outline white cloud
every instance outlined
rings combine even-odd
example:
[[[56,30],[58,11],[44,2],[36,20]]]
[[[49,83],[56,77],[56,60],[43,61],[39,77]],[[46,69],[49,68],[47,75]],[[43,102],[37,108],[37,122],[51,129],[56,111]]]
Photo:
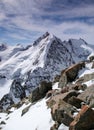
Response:
[[[94,26],[93,24],[91,25],[84,22],[82,23],[79,19],[77,23],[76,21],[69,22],[68,21],[70,18],[70,21],[74,19],[74,18],[83,17],[91,17],[89,20],[89,21],[93,22],[93,20],[91,18],[94,17],[94,6],[90,4],[90,5],[83,4],[81,7],[77,6],[71,10],[69,6],[68,6],[63,10],[64,5],[57,5],[57,10],[54,10],[52,4],[53,0],[1,0],[0,2],[2,6],[0,6],[0,26],[6,29],[7,31],[6,35],[11,38],[23,39],[36,39],[38,35],[37,36],[37,31],[38,33],[40,32],[41,34],[46,32],[47,31],[53,33],[59,37],[63,40],[70,38],[79,38],[81,37],[85,39],[90,43],[94,43],[94,37],[93,39],[94,30]],[[64,32],[67,32],[69,30],[77,31],[77,27],[79,33],[71,34],[71,32],[67,33]],[[55,15],[57,19],[61,17],[61,19],[60,21],[54,20],[54,19]],[[35,32],[36,36],[31,36],[31,33]],[[44,15],[45,17],[45,18],[43,17]],[[80,29],[81,31],[81,32],[79,31]],[[59,8],[60,6],[60,10]],[[22,30],[22,34],[21,32]]]
[[[0,21],[4,21],[2,20],[6,19],[6,15],[4,13],[0,13]]]

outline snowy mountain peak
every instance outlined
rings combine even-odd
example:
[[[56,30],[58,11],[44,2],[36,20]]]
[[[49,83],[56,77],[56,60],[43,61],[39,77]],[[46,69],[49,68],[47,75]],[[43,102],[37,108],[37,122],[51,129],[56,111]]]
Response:
[[[55,35],[48,33],[50,32],[47,32],[44,34],[36,40],[33,44],[34,46],[41,42],[41,41],[45,39],[45,41],[52,39],[54,36]]]
[[[0,51],[3,51],[7,49],[7,44],[3,43],[1,43],[0,46]]]

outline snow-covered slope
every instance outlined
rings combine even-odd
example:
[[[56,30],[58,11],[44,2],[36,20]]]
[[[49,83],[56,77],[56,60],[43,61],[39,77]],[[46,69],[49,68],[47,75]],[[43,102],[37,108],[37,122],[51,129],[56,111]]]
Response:
[[[87,59],[89,55],[93,54],[93,47],[91,48],[84,40],[80,39],[79,40],[71,39],[69,41],[65,41],[63,42],[59,39],[53,35],[52,35],[47,32],[41,37],[35,41],[33,45],[28,46],[25,48],[19,45],[11,47],[6,45],[3,50],[1,46],[0,53],[1,60],[0,65],[0,94],[1,92],[0,98],[1,98],[7,93],[9,93],[9,97],[15,98],[17,96],[15,95],[17,87],[20,86],[19,89],[23,91],[23,88],[26,95],[31,92],[33,88],[38,86],[40,82],[44,80],[51,81],[54,77],[56,75],[60,73],[62,69],[63,69],[73,64]],[[18,84],[18,80],[20,85],[14,85],[17,84]],[[14,102],[16,101],[15,99]]]
[[[8,124],[4,125],[2,125],[3,129],[4,130],[50,130],[50,127],[53,125],[54,121],[53,121],[50,113],[50,109],[47,108],[46,104],[46,100],[44,99],[40,101],[34,105],[32,105],[27,113],[22,116],[21,117],[22,111],[22,110],[29,106],[30,104],[30,103],[27,105],[24,104],[22,107],[16,110],[17,109],[13,108],[11,110],[15,111],[8,115],[6,114],[0,114],[1,120],[0,118],[0,122],[3,121],[4,121]],[[9,118],[8,120],[5,118]]]

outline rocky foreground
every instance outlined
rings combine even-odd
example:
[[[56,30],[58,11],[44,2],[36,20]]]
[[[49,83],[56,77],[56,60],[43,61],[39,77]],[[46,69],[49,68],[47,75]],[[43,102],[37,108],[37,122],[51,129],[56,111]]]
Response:
[[[18,103],[12,104],[5,110],[2,108],[2,104],[0,104],[1,105],[0,122],[0,129],[3,130],[10,130],[23,129],[23,130],[27,128],[33,130],[44,130],[42,129],[49,130],[93,130],[94,128],[94,60],[93,62],[94,58],[92,55],[89,60],[81,62],[77,64],[72,65],[71,67],[67,68],[64,70],[62,70],[61,74],[55,77],[53,82],[48,82],[44,81],[35,89],[32,92],[28,97],[24,98]],[[18,128],[18,124],[16,127],[17,119],[18,121],[19,126]],[[46,101],[46,106],[41,105],[41,103],[45,104]],[[34,119],[36,118],[32,116],[37,116],[37,120]],[[24,126],[24,120],[26,121],[25,123],[25,127],[21,127]],[[6,103],[6,99],[1,99],[4,100]],[[34,111],[32,113],[32,111],[34,107]],[[38,119],[39,123],[36,123]],[[21,119],[19,120],[18,115]],[[36,128],[34,125],[35,122]],[[32,124],[30,127],[30,123]],[[13,122],[14,126],[12,124]],[[56,86],[55,88],[53,87]]]

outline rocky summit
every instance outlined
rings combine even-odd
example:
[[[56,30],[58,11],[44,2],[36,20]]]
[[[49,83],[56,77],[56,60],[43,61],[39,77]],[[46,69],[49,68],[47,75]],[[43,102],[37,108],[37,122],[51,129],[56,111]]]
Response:
[[[47,32],[39,38],[32,44],[25,47],[21,46],[22,45],[11,46],[4,44],[0,44],[0,129],[5,130],[15,130],[19,129],[27,130],[25,129],[32,130],[69,130],[90,130],[94,129],[94,119],[92,115],[94,114],[94,80],[94,46],[88,44],[82,39],[77,40],[75,39],[70,39],[67,41],[61,41],[59,38]]]

